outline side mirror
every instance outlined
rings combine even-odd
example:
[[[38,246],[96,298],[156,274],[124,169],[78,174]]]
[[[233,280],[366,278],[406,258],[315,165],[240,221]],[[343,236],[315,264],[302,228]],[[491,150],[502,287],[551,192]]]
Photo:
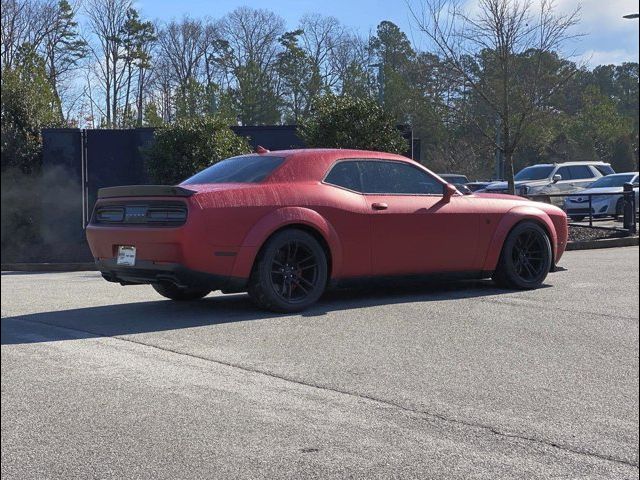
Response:
[[[562,175],[559,174],[555,174],[552,179],[552,182],[555,183],[556,183],[562,180]]]
[[[451,199],[451,197],[458,193],[458,191],[455,186],[449,183],[448,183],[443,186],[443,200],[445,203],[449,203]]]

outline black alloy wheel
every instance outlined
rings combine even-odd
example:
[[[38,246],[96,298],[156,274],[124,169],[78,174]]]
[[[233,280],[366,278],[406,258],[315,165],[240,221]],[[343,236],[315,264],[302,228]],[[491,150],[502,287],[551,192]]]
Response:
[[[544,272],[546,264],[546,254],[547,246],[543,236],[533,229],[523,231],[517,238],[511,252],[514,267],[516,274],[523,280],[528,282],[537,280]]]
[[[512,289],[531,289],[540,286],[545,279],[552,266],[552,253],[550,240],[545,230],[539,224],[529,221],[525,221],[517,225],[510,233],[504,243],[499,263],[493,277],[498,285]]]
[[[291,303],[304,302],[317,285],[318,279],[318,260],[307,244],[298,240],[289,240],[277,250],[272,260],[271,277],[271,286],[284,301]]]
[[[319,242],[309,233],[295,229],[288,229],[279,232],[269,239],[262,249],[254,266],[248,290],[251,297],[262,308],[280,312],[293,312],[301,310],[318,300],[324,291],[326,286],[328,273],[327,256]]]

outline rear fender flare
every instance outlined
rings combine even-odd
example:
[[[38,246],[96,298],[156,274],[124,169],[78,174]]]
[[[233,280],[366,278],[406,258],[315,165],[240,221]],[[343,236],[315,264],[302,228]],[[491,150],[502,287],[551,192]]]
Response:
[[[339,276],[342,259],[342,250],[338,235],[332,225],[316,211],[305,207],[282,207],[264,216],[253,226],[245,237],[239,250],[234,264],[232,276],[239,278],[249,278],[255,259],[261,247],[273,233],[289,225],[303,225],[313,229],[322,236],[329,248],[331,259],[331,274],[334,278]]]
[[[503,246],[507,236],[514,226],[524,220],[532,220],[543,226],[549,235],[554,259],[556,258],[556,250],[558,242],[554,224],[548,215],[542,210],[533,206],[517,206],[508,211],[506,215],[501,219],[493,235],[483,266],[483,271],[494,271],[497,266]]]

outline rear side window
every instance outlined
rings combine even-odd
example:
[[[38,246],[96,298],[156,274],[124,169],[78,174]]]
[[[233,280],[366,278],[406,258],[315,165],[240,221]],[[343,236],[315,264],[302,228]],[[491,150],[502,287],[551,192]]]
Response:
[[[569,168],[571,175],[571,179],[590,179],[594,177],[594,173],[588,166],[580,165],[578,166],[570,166]]]
[[[443,184],[427,173],[412,166],[401,162],[381,161],[362,161],[360,164],[362,174],[363,192],[373,194],[437,194],[441,195],[443,192]]]
[[[614,174],[615,172],[613,168],[609,165],[595,165],[595,167],[603,176]]]
[[[254,155],[256,156],[243,156],[233,157],[219,162],[196,174],[182,183],[184,184],[201,184],[224,183],[258,183],[265,179],[284,161],[284,157],[266,156]]]
[[[334,165],[330,172],[325,178],[325,182],[334,185],[349,189],[354,191],[361,192],[362,188],[360,172],[357,161],[343,161]]]

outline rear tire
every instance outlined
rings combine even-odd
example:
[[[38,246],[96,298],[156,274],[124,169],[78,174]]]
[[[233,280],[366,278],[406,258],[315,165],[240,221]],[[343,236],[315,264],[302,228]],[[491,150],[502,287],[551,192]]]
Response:
[[[328,271],[327,255],[318,241],[311,235],[303,231],[295,229],[286,229],[275,234],[264,245],[257,258],[249,281],[248,292],[252,300],[261,308],[277,312],[287,313],[301,311],[317,301],[324,292],[327,283]]]
[[[536,223],[529,221],[524,221],[515,226],[505,240],[498,265],[492,278],[499,286],[509,289],[533,289],[539,287],[545,279],[552,266],[552,252],[550,240],[545,230]]]
[[[190,288],[181,288],[169,283],[164,283],[160,284],[152,284],[153,289],[164,297],[177,301],[186,301],[197,300],[202,298],[209,294],[212,291],[208,289]]]
[[[585,218],[585,216],[577,215],[571,215],[570,217],[572,221],[579,222],[583,221]]]

